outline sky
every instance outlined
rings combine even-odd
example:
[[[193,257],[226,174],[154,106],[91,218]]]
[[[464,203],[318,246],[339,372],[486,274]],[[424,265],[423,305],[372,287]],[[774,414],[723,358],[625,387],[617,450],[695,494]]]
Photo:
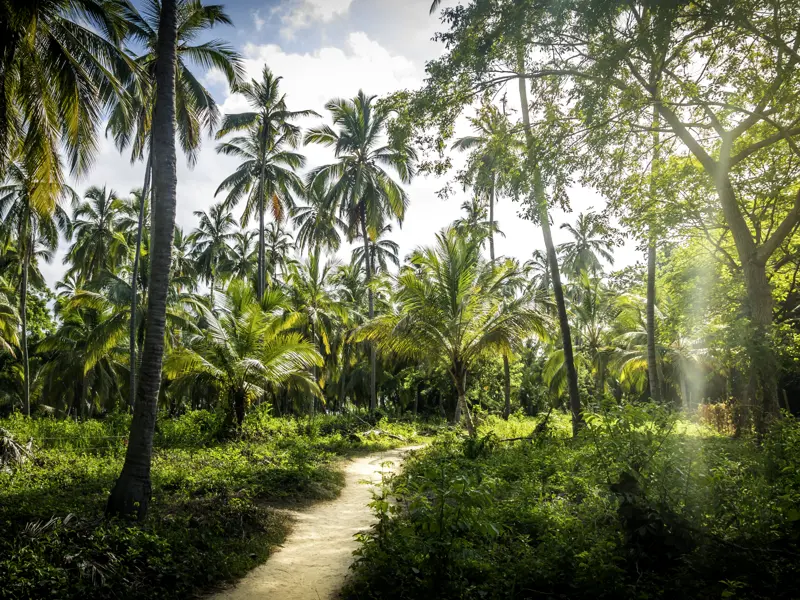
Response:
[[[444,48],[430,38],[442,27],[436,15],[429,15],[430,0],[244,0],[224,4],[235,25],[215,27],[207,37],[225,39],[242,54],[248,78],[259,78],[264,64],[281,77],[290,110],[312,109],[324,116],[299,122],[305,127],[320,124],[327,116],[324,105],[331,97],[353,98],[361,88],[368,94],[385,95],[399,89],[420,87],[424,79],[426,62],[440,55]],[[441,177],[416,177],[406,188],[411,202],[401,229],[396,226],[391,236],[400,246],[401,258],[419,246],[431,244],[436,233],[462,214],[460,206],[470,195],[460,191],[443,201],[435,193],[451,181],[463,157],[455,156],[453,172]],[[220,182],[236,168],[236,159],[215,154],[216,141],[206,138],[193,169],[179,155],[177,225],[189,233],[198,223],[194,212],[205,210],[223,198],[213,196]],[[119,154],[110,139],[102,138],[95,166],[86,178],[72,183],[79,195],[90,185],[105,185],[122,196],[143,185],[144,168],[141,163],[130,165],[128,153]],[[543,244],[540,228],[516,216],[520,206],[505,198],[499,198],[494,215],[506,237],[496,238],[496,255],[514,257],[524,262]],[[569,189],[572,213],[552,212],[554,241],[560,243],[569,237],[558,225],[574,221],[578,212],[603,209],[604,201],[596,192],[577,185]],[[248,110],[244,98],[230,92],[220,72],[195,67],[194,71],[214,96],[224,113]],[[314,145],[303,147],[309,168],[334,161],[332,150]],[[64,243],[54,262],[41,268],[51,286],[62,277],[65,270],[63,263]],[[630,265],[642,259],[631,243],[617,250],[616,267]],[[469,126],[464,118],[455,136],[470,134]],[[338,251],[341,259],[348,260],[350,248],[347,244]],[[241,207],[233,211],[238,219]]]

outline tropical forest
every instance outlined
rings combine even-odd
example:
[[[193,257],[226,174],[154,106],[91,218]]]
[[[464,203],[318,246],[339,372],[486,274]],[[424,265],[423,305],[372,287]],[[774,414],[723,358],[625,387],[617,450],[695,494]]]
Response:
[[[236,0],[0,0],[0,600],[201,599],[213,600],[800,599],[800,2],[792,0]]]

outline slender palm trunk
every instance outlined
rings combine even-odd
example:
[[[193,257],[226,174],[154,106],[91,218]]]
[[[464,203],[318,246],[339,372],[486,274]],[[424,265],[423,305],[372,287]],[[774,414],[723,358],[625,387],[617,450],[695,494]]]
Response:
[[[493,268],[495,264],[494,228],[495,181],[495,175],[492,174],[489,193],[489,241],[490,257]],[[510,367],[508,354],[503,354],[503,360],[504,382],[504,403],[503,418],[507,420],[511,411],[510,382]]]
[[[175,138],[175,79],[177,24],[176,20],[177,0],[162,0],[157,45],[156,82],[156,97],[153,119],[153,138],[152,149],[154,194],[153,211],[151,273],[146,322],[146,332],[139,384],[125,461],[120,476],[110,494],[106,510],[110,515],[135,516],[141,521],[146,517],[151,497],[150,470],[164,347],[166,320],[166,305],[170,273],[172,241],[175,223],[177,182]]]
[[[262,153],[258,189],[259,230],[258,255],[258,277],[257,290],[259,302],[263,298],[265,290],[265,197],[265,173],[264,156],[266,152],[266,131],[264,131],[262,142]]]
[[[360,217],[362,233],[362,237],[364,241],[364,251],[366,275],[366,283],[368,287],[368,316],[371,321],[374,317],[374,305],[373,290],[369,287],[372,277],[372,265],[369,241],[366,223],[366,213],[363,203],[360,209]],[[374,344],[370,341],[369,345],[370,351],[370,401],[369,406],[370,412],[374,412],[376,408],[376,353]]]
[[[214,294],[216,274],[216,267],[215,260],[213,257],[212,260],[210,278],[210,293],[209,297],[210,303],[210,308],[213,313],[214,309]]]
[[[453,376],[458,397],[454,419],[455,424],[459,424],[463,415],[469,436],[473,437],[476,433],[474,423],[468,403],[466,399],[466,369],[459,368],[453,371]]]
[[[527,95],[526,81],[524,77],[518,77],[520,99],[529,160],[533,167],[534,189],[534,199],[544,239],[556,303],[563,348],[573,429],[573,436],[577,434],[583,422],[578,387],[577,372],[575,366],[571,334],[555,247],[551,235],[549,216],[540,166],[531,155],[533,150],[533,134],[531,129]],[[523,74],[525,70],[524,59],[524,52],[521,47],[518,51],[518,73]]]
[[[22,253],[22,269],[20,287],[20,304],[21,332],[20,339],[22,348],[23,366],[23,394],[24,412],[29,418],[31,414],[30,387],[30,370],[27,331],[27,294],[30,260],[32,240],[28,240],[29,220],[29,212],[26,208],[19,235],[19,246]]]
[[[147,157],[145,175],[140,204],[138,219],[136,241],[131,278],[131,297],[129,343],[130,364],[129,395],[129,406],[132,411],[135,404],[136,390],[136,373],[137,369],[136,342],[137,323],[136,318],[138,311],[138,275],[143,234],[143,226],[147,197],[150,191],[151,167],[152,169],[151,155]]]

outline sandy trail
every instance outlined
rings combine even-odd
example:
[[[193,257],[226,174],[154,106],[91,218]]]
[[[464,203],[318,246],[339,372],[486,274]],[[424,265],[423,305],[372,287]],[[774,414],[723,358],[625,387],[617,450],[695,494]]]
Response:
[[[328,600],[335,597],[342,586],[353,559],[352,553],[359,546],[353,535],[368,528],[374,520],[368,505],[374,485],[380,482],[381,463],[393,461],[392,471],[399,469],[405,452],[422,446],[413,446],[372,454],[354,459],[346,464],[345,471],[346,484],[340,496],[334,500],[318,503],[302,511],[292,512],[296,524],[281,548],[271,555],[265,564],[254,569],[232,588],[214,596],[212,600]]]

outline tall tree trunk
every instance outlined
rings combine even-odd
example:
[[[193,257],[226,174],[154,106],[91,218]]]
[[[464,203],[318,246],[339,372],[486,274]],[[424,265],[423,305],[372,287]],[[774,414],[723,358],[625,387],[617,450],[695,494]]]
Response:
[[[490,258],[493,268],[495,264],[494,228],[494,208],[496,191],[495,178],[494,172],[491,178],[489,193],[489,242]],[[504,353],[503,358],[504,386],[504,403],[503,418],[507,420],[510,414],[510,406],[511,402],[510,395],[510,368],[508,355]]]
[[[653,402],[661,403],[661,392],[658,375],[657,349],[656,342],[655,302],[656,286],[656,247],[654,237],[650,233],[647,252],[648,256],[647,281],[646,309],[647,351],[647,359],[650,396]]]
[[[166,316],[166,305],[170,274],[172,242],[175,223],[177,183],[175,137],[175,75],[177,26],[176,22],[177,0],[162,0],[158,34],[156,72],[156,97],[153,118],[152,148],[154,196],[151,273],[146,322],[146,332],[139,384],[125,461],[120,476],[110,494],[106,510],[109,515],[134,516],[141,520],[146,517],[151,497],[150,470],[164,347]]]
[[[531,130],[527,96],[526,79],[520,76],[518,80],[523,122],[526,139],[528,159],[533,168],[534,188],[534,199],[544,238],[557,310],[563,348],[573,429],[573,436],[577,434],[583,423],[575,364],[569,323],[555,248],[552,237],[544,186],[540,167],[533,156],[533,134]],[[524,50],[520,47],[517,58],[518,73],[525,74]]]
[[[28,282],[32,240],[28,240],[29,224],[29,209],[25,209],[25,214],[20,229],[18,247],[22,254],[22,269],[20,287],[20,306],[21,330],[20,340],[22,348],[23,368],[23,409],[26,415],[30,418],[31,412],[30,389],[30,372],[27,330],[27,302]]]
[[[132,411],[135,404],[137,360],[136,343],[137,322],[136,318],[138,311],[138,276],[143,233],[143,226],[147,197],[149,193],[152,164],[150,152],[146,161],[145,177],[143,185],[138,218],[135,250],[131,276],[131,297],[129,343],[130,366],[129,385],[129,406]]]
[[[257,292],[259,301],[263,298],[265,290],[265,202],[264,198],[265,174],[265,168],[262,155],[262,161],[259,178],[259,189],[258,193],[259,199],[258,205],[259,215],[259,230],[258,253],[258,275]],[[266,153],[266,141],[262,139],[262,148],[264,153]],[[263,135],[266,136],[266,131]]]
[[[647,358],[649,387],[651,400],[661,403],[661,391],[658,373],[657,350],[657,336],[655,314],[656,278],[656,236],[651,226],[648,231],[647,261],[646,312]],[[652,211],[657,204],[657,190],[656,175],[660,158],[660,136],[657,130],[660,125],[660,120],[658,110],[654,104],[652,118],[654,131],[652,135],[653,151],[650,169],[649,198]]]
[[[363,241],[364,241],[364,252],[366,275],[366,283],[368,287],[368,316],[371,321],[374,317],[374,305],[373,290],[369,287],[372,277],[372,265],[369,241],[367,231],[365,207],[362,202],[360,209],[360,217]],[[371,413],[375,411],[376,407],[376,355],[374,343],[370,342],[370,400],[369,409]]]

